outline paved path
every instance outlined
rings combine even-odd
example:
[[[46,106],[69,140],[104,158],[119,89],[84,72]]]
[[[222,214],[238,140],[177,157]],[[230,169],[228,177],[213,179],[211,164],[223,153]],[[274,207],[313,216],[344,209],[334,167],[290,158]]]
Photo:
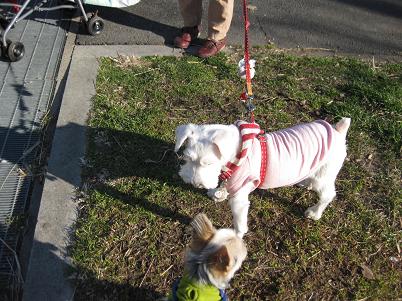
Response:
[[[277,46],[287,48],[322,48],[334,50],[338,52],[374,55],[402,55],[402,1],[398,0],[262,0],[250,0],[251,42],[259,45],[274,42]],[[151,45],[170,44],[181,24],[181,17],[178,10],[177,1],[173,0],[144,0],[136,5],[123,9],[99,8],[99,15],[107,21],[105,31],[99,36],[92,37],[85,34],[78,35],[77,44],[105,44],[124,45],[147,44]],[[236,0],[234,16],[229,36],[230,44],[242,44],[243,34],[243,24],[240,0]],[[203,24],[206,24],[204,16]],[[204,0],[205,9],[207,4]]]

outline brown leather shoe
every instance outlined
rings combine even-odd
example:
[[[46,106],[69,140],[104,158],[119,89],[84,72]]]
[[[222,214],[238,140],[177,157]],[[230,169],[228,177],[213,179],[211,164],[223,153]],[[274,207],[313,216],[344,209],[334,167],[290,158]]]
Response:
[[[220,51],[226,46],[227,39],[226,37],[218,41],[209,39],[205,42],[203,46],[199,49],[198,54],[198,56],[202,58],[206,58],[212,56],[216,54]]]
[[[193,40],[197,38],[199,34],[199,29],[198,25],[193,27],[184,27],[183,26],[182,31],[180,36],[175,37],[174,41],[174,45],[179,48],[185,49],[189,47],[192,41]]]

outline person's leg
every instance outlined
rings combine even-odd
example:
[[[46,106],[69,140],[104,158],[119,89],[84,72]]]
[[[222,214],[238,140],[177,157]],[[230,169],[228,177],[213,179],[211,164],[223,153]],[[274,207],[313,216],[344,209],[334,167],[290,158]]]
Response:
[[[180,0],[178,1],[181,14],[183,18],[184,23],[184,27],[192,27],[199,26],[201,23],[202,11],[202,0]]]
[[[209,0],[208,19],[208,39],[217,41],[221,40],[225,38],[230,27],[233,15],[234,0]]]
[[[226,35],[229,30],[233,14],[234,0],[209,0],[208,19],[208,39],[203,46],[199,51],[199,56],[204,57],[208,57],[214,55],[225,47],[226,43]]]
[[[181,35],[175,38],[174,43],[176,47],[183,48],[188,48],[192,40],[198,37],[199,31],[199,26],[201,22],[202,12],[202,0],[180,0],[178,1],[181,14],[183,18],[184,26],[182,29]]]

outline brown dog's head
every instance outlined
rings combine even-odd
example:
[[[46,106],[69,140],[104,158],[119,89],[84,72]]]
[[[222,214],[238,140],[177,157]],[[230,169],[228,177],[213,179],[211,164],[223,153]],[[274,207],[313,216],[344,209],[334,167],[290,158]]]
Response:
[[[223,289],[228,286],[229,281],[233,278],[235,272],[239,269],[247,254],[247,249],[242,239],[237,236],[234,230],[230,229],[215,229],[210,221],[205,214],[198,214],[191,223],[193,229],[192,240],[186,254],[186,270],[190,277],[196,279],[202,283],[210,283],[218,288]]]

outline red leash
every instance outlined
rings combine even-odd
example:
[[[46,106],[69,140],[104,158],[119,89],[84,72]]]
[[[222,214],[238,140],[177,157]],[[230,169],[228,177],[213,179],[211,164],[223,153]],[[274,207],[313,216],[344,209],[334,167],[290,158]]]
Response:
[[[244,42],[245,46],[244,53],[245,68],[246,74],[246,91],[242,93],[241,100],[246,103],[246,107],[250,115],[250,122],[254,124],[255,122],[254,111],[255,107],[252,103],[254,96],[252,90],[251,78],[250,73],[250,66],[249,59],[250,61],[249,48],[249,40],[248,35],[250,24],[248,16],[247,0],[243,0],[243,5],[244,27]],[[263,185],[266,175],[267,150],[266,139],[262,131],[257,137],[260,143],[261,149],[261,156],[260,179],[260,185]]]
[[[243,6],[244,28],[244,42],[245,46],[244,53],[245,68],[246,74],[246,91],[242,93],[240,100],[246,103],[247,110],[250,114],[250,121],[254,124],[254,107],[252,104],[253,95],[252,88],[250,72],[249,55],[249,41],[248,34],[250,23],[248,17],[247,0],[243,0]]]

